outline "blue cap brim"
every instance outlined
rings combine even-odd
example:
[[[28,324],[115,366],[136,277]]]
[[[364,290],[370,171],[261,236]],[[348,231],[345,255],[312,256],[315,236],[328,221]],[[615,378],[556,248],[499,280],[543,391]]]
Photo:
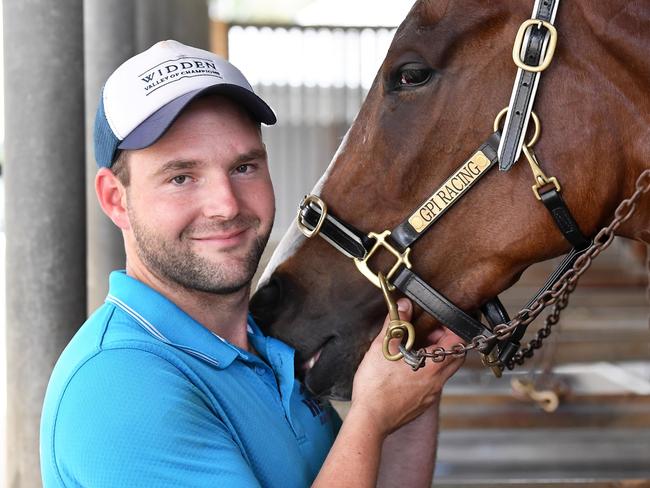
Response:
[[[223,95],[241,105],[259,122],[269,125],[275,124],[277,120],[273,110],[259,97],[251,91],[238,85],[224,83],[211,86],[187,93],[173,100],[152,114],[137,127],[118,145],[118,149],[140,149],[148,147],[157,141],[173,123],[187,105],[198,97],[210,94],[218,94]]]

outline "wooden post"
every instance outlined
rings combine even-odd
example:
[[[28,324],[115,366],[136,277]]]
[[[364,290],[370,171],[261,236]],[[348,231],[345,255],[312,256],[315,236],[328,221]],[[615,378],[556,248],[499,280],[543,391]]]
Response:
[[[212,20],[210,27],[210,50],[228,60],[229,52],[228,37],[229,25],[223,21],[217,20]]]

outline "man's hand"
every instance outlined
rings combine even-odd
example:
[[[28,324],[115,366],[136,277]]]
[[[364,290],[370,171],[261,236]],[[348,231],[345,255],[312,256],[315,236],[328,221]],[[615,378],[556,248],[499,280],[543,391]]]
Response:
[[[458,369],[463,361],[459,359],[447,358],[441,363],[428,362],[424,368],[414,372],[404,361],[389,361],[384,358],[382,351],[382,344],[389,321],[388,317],[381,331],[372,343],[355,375],[353,386],[351,410],[362,410],[373,419],[382,435],[387,435],[419,416],[436,402],[444,384]],[[446,328],[439,328],[429,335],[429,339],[435,341],[431,346],[448,348],[462,340]],[[398,304],[400,319],[411,320],[412,306],[408,299],[399,299]]]
[[[381,331],[372,343],[355,375],[352,396],[352,404],[334,444],[312,487],[368,488],[377,486],[381,460],[381,486],[396,486],[427,487],[431,485],[435,456],[437,433],[438,402],[442,388],[447,379],[459,368],[463,360],[448,358],[443,363],[430,363],[416,372],[402,361],[390,361],[384,358],[381,348],[389,321],[388,317]],[[429,335],[434,347],[450,347],[461,339],[444,327]],[[400,319],[410,320],[413,308],[407,299],[398,300]],[[416,454],[419,460],[416,470],[403,463],[397,453],[406,457]],[[408,443],[404,442],[404,437],[411,437]]]

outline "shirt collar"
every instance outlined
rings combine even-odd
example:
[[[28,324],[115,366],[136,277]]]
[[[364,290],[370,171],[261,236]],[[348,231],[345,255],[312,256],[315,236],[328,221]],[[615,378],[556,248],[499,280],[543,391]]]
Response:
[[[238,357],[244,360],[250,360],[250,354],[223,339],[196,321],[171,301],[145,284],[127,275],[125,271],[113,271],[109,279],[109,293],[106,300],[126,312],[142,327],[156,339],[210,363],[221,369],[226,368]],[[254,347],[261,346],[266,339],[249,315],[248,322],[248,331]]]

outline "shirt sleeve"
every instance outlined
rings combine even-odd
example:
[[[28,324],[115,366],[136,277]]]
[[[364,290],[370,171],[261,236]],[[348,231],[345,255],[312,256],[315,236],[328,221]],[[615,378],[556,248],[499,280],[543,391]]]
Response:
[[[55,420],[51,455],[58,474],[58,483],[45,486],[88,487],[197,487],[256,487],[260,486],[241,449],[204,394],[179,368],[155,354],[140,349],[106,349],[84,363],[70,380],[61,397]]]

